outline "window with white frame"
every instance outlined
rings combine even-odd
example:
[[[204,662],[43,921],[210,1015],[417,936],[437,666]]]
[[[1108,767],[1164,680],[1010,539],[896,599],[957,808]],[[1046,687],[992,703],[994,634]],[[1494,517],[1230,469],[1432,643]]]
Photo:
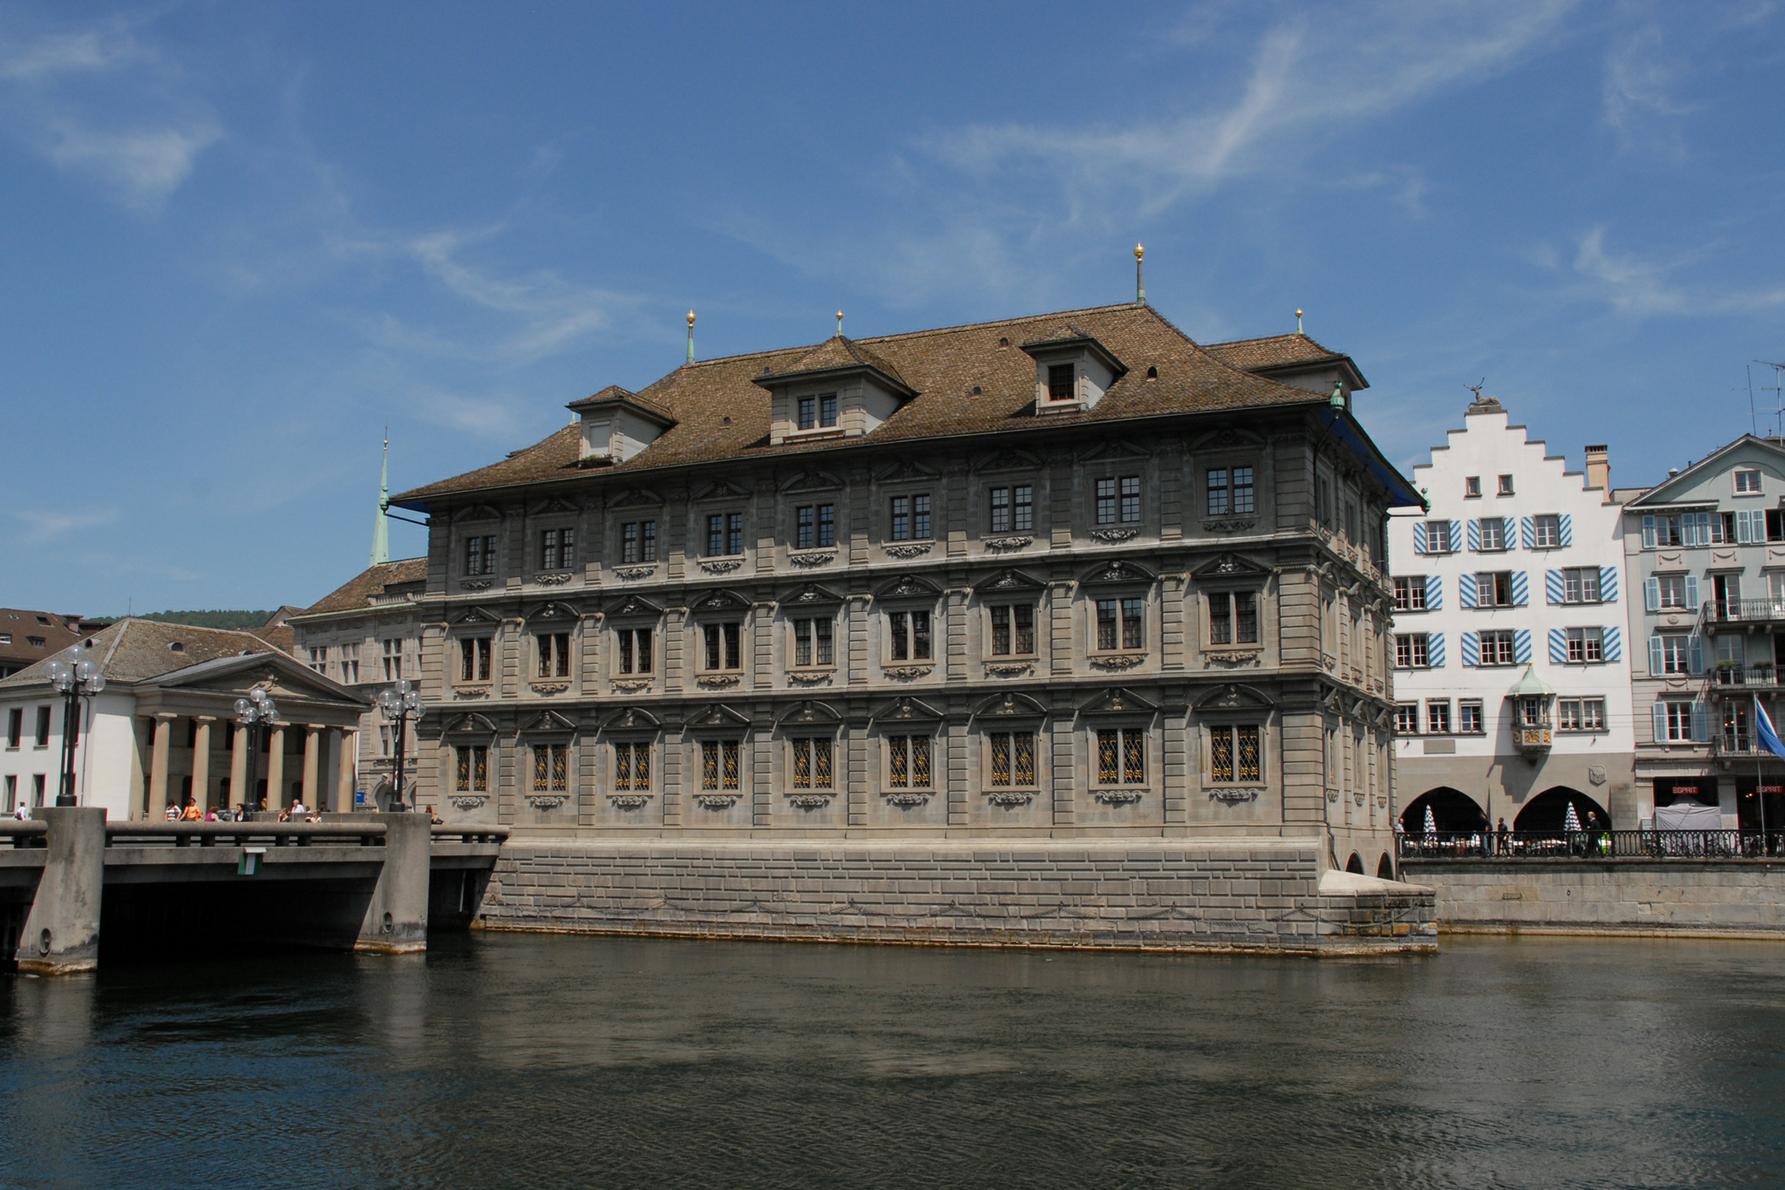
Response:
[[[1479,650],[1479,665],[1484,666],[1509,666],[1515,663],[1516,644],[1514,631],[1509,629],[1496,629],[1481,631],[1478,636]]]
[[[790,622],[793,644],[793,667],[798,668],[827,667],[834,664],[834,616],[826,615],[793,618]]]
[[[1457,734],[1478,735],[1485,734],[1484,707],[1482,700],[1476,699],[1461,699],[1457,705]]]
[[[1502,518],[1496,517],[1478,518],[1477,524],[1479,539],[1479,550],[1483,552],[1502,551],[1507,548],[1506,521]]]
[[[634,564],[656,562],[658,555],[657,523],[655,519],[641,519],[622,522],[620,528],[622,564]]]
[[[933,785],[931,757],[931,738],[927,735],[901,735],[885,736],[887,763],[887,786],[894,789],[930,789]]]
[[[931,612],[925,609],[893,609],[886,613],[888,636],[888,660],[895,662],[928,661],[932,658]]]
[[[1395,576],[1393,582],[1393,607],[1396,612],[1415,612],[1427,610],[1427,575]]]
[[[1449,699],[1428,699],[1426,705],[1426,734],[1438,735],[1451,733],[1451,703]]]
[[[1447,554],[1455,551],[1457,543],[1452,540],[1451,523],[1445,520],[1432,520],[1424,523],[1426,549],[1426,554]]]
[[[1205,597],[1208,611],[1209,641],[1210,645],[1256,644],[1260,641],[1258,606],[1258,596],[1255,591],[1238,590],[1234,591],[1209,591]]]
[[[1209,750],[1208,778],[1213,783],[1259,782],[1262,778],[1262,727],[1258,724],[1212,724],[1207,727]]]
[[[788,739],[792,788],[796,790],[834,790],[833,738],[826,736],[807,737],[799,736]]]
[[[566,631],[535,633],[536,676],[540,678],[568,678],[570,671],[570,634]]]
[[[1559,514],[1549,513],[1532,516],[1532,533],[1533,549],[1550,549],[1561,548],[1561,522]]]
[[[989,624],[989,655],[996,657],[1024,657],[1036,655],[1035,623],[1036,608],[1033,602],[991,604],[987,609]]]
[[[1568,567],[1561,570],[1563,584],[1563,602],[1570,604],[1600,603],[1601,599],[1601,573],[1599,567]]]
[[[889,497],[889,538],[893,541],[928,541],[932,539],[931,495],[927,493],[915,493]]]
[[[1694,709],[1692,703],[1682,700],[1667,700],[1662,704],[1664,708],[1662,720],[1664,730],[1662,742],[1669,743],[1693,742],[1694,736]]]
[[[992,732],[987,735],[988,758],[987,779],[992,788],[1032,788],[1038,784],[1036,760],[1036,735],[1034,731],[1017,730]]]
[[[649,792],[651,786],[651,776],[652,766],[650,742],[645,740],[616,740],[613,744],[613,791],[623,793]]]
[[[1255,510],[1255,493],[1254,468],[1248,464],[1207,468],[1205,486],[1207,515],[1252,514]]]
[[[1421,633],[1404,633],[1395,635],[1395,664],[1397,668],[1426,668],[1430,666],[1429,651],[1429,634]]]
[[[1691,636],[1687,633],[1658,633],[1656,638],[1659,643],[1660,674],[1687,674],[1691,672],[1690,660],[1691,656]]]
[[[542,570],[567,569],[575,565],[575,529],[570,527],[544,528],[540,533],[540,544],[539,565]]]
[[[1138,650],[1144,648],[1144,598],[1137,596],[1101,598],[1094,601],[1096,624],[1096,651],[1105,652]]]
[[[1477,607],[1487,609],[1514,606],[1512,571],[1478,572],[1474,575]]]
[[[1683,610],[1688,608],[1687,591],[1687,575],[1676,574],[1657,574],[1653,580],[1657,594],[1657,604],[1660,609]]]
[[[1146,783],[1146,758],[1147,736],[1145,729],[1137,727],[1099,728],[1095,731],[1096,750],[1095,784],[1102,786],[1139,785]]]
[[[1571,663],[1595,663],[1604,661],[1603,628],[1597,626],[1567,628],[1565,638],[1567,660]]]
[[[1602,697],[1571,697],[1558,700],[1558,730],[1566,732],[1602,732],[1606,730],[1606,700]]]
[[[1397,734],[1404,735],[1419,734],[1419,709],[1417,703],[1402,703],[1396,705],[1395,710],[1394,729]]]
[[[490,682],[491,666],[492,640],[490,636],[460,637],[459,644],[460,661],[459,670],[459,682],[464,683]]]
[[[993,486],[988,489],[988,526],[991,533],[1028,532],[1034,529],[1034,485],[1025,483]]]
[[[1734,494],[1739,495],[1758,495],[1762,493],[1761,471],[1754,469],[1738,469],[1733,472],[1734,482]]]
[[[735,792],[740,789],[741,751],[741,740],[734,738],[701,740],[699,745],[701,765],[700,786],[703,792]]]

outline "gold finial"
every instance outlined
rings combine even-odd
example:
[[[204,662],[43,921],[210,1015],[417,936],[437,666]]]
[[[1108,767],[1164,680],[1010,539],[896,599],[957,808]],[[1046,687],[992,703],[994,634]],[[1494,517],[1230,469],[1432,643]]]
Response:
[[[1134,254],[1137,260],[1142,260],[1144,257],[1144,244],[1137,242],[1134,249]]]
[[[835,312],[836,324],[836,335],[841,338],[843,331],[844,312],[840,309]]]
[[[1144,244],[1137,242],[1134,249],[1134,254],[1136,262],[1136,305],[1146,305],[1146,299],[1144,281]]]
[[[1298,307],[1295,311],[1295,315],[1297,320],[1297,334],[1303,334],[1303,321],[1304,312],[1302,308]]]
[[[692,327],[696,320],[696,316],[695,312],[691,307],[686,314],[686,320],[689,326]]]
[[[687,327],[686,348],[686,364],[691,365],[696,362],[694,339],[694,328],[696,317],[694,310],[690,307],[686,316]]]

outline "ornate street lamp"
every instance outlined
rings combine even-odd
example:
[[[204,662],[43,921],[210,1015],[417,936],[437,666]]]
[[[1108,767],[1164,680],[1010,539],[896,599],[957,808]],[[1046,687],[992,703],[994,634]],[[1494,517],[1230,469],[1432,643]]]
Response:
[[[392,785],[392,809],[400,813],[406,809],[404,791],[405,727],[410,718],[419,721],[426,709],[417,689],[407,680],[399,680],[379,693],[378,699],[380,707],[386,718],[395,724],[396,731],[394,745],[394,771]]]
[[[105,688],[105,679],[98,666],[78,644],[47,662],[46,673],[51,686],[64,696],[64,716],[62,736],[63,755],[56,802],[57,807],[76,806],[75,776],[76,726],[79,720],[79,700],[97,695]]]
[[[256,793],[259,767],[258,758],[262,730],[279,721],[279,711],[275,701],[264,688],[256,686],[247,697],[235,699],[234,708],[237,722],[249,732],[245,799],[250,808],[259,805]],[[276,810],[282,794],[270,790],[269,809]]]

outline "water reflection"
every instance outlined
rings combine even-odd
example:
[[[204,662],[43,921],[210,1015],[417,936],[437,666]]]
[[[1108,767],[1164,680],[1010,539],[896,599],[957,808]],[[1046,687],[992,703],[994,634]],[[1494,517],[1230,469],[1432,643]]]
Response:
[[[1451,941],[1436,959],[1350,962],[626,941],[493,934],[439,941],[426,958],[317,957],[112,968],[89,980],[5,980],[0,1023],[0,1182],[53,1184],[277,1182],[300,1186],[422,1183],[1164,1185],[1213,1184],[1668,1185],[1775,1180],[1780,1171],[1784,951],[1766,945],[1583,940]]]

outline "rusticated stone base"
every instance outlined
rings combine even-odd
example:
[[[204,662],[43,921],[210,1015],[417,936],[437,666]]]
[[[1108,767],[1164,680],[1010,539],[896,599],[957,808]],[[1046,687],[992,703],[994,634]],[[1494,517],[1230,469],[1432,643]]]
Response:
[[[1427,888],[1330,871],[1321,875],[1314,842],[1271,840],[1210,842],[1126,840],[999,844],[985,842],[789,843],[588,840],[535,842],[519,837],[504,846],[476,924],[488,928],[663,936],[946,945],[1053,947],[1183,951],[1252,951],[1318,955],[1431,951],[1436,948],[1434,898]]]

